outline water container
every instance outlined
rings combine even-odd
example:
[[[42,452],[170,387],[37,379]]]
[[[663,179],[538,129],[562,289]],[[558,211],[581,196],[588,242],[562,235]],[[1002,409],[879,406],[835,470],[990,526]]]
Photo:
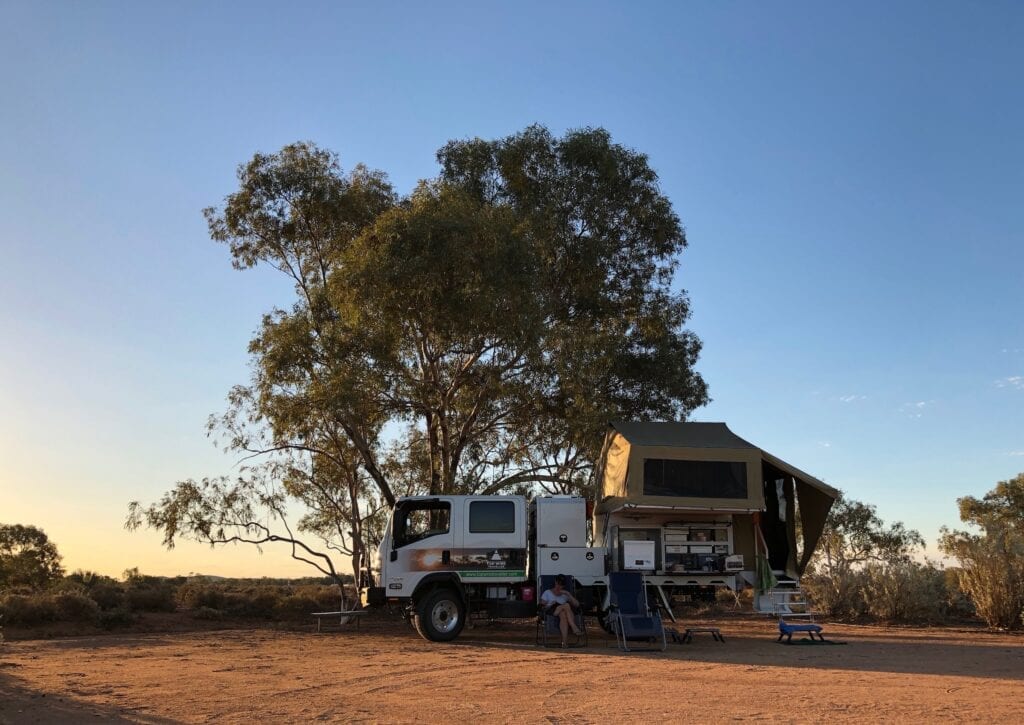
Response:
[[[521,589],[522,596],[522,600],[526,602],[533,602],[535,598],[535,590],[533,586],[523,586]]]

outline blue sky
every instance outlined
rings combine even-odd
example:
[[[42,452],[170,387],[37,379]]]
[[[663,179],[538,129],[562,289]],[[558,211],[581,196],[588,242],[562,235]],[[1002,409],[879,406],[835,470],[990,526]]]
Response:
[[[677,279],[693,298],[692,328],[706,343],[700,366],[715,400],[693,419],[725,421],[740,435],[920,531],[933,543],[940,525],[957,523],[955,497],[981,493],[1024,469],[1024,133],[1024,8],[1018,3],[597,3],[208,3],[0,2],[0,521],[40,524],[59,543],[68,565],[115,573],[133,565],[154,573],[302,574],[281,555],[184,547],[165,553],[155,534],[120,531],[128,499],[153,500],[180,478],[229,472],[232,463],[203,436],[206,415],[222,410],[228,387],[247,378],[246,344],[264,311],[289,299],[289,287],[269,273],[232,271],[226,249],[209,241],[200,211],[233,191],[235,166],[253,155],[304,138],[337,151],[346,165],[363,162],[387,172],[400,191],[435,173],[434,151],[450,138],[502,136],[539,121],[556,131],[587,125],[606,127],[617,141],[647,153],[691,240]]]

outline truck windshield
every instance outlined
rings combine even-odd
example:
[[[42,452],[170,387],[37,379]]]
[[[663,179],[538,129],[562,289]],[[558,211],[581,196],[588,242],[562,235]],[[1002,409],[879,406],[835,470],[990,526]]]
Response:
[[[433,500],[429,501],[411,501],[403,503],[395,512],[393,533],[394,547],[398,548],[413,542],[430,537],[448,533],[450,529],[450,520],[451,506],[449,502]]]

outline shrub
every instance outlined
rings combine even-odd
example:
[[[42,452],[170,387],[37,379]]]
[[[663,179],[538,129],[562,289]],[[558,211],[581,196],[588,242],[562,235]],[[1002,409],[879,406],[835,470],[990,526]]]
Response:
[[[131,608],[137,611],[153,611],[171,612],[176,609],[175,592],[172,587],[161,584],[152,585],[132,586],[127,589],[126,596]]]
[[[64,591],[53,594],[53,600],[58,612],[59,617],[62,621],[83,622],[97,622],[101,607],[83,591]]]
[[[6,625],[31,627],[55,621],[59,618],[59,611],[51,595],[38,593],[29,595],[17,594],[7,595],[0,599],[0,611]]]
[[[818,575],[809,577],[803,581],[803,586],[814,609],[829,617],[853,619],[863,616],[867,609],[864,593],[865,583],[864,571],[859,570],[847,570],[831,576]]]
[[[283,597],[280,601],[277,608],[276,613],[283,618],[293,618],[303,616],[308,616],[311,612],[318,611],[324,611],[317,599],[305,594],[290,594]],[[339,603],[335,601],[332,608]]]
[[[88,596],[93,599],[102,610],[111,610],[120,608],[125,606],[126,600],[125,592],[122,586],[116,582],[110,581],[103,581],[88,588]]]
[[[179,605],[187,609],[198,609],[202,607],[214,609],[219,609],[223,606],[224,598],[224,589],[215,585],[198,582],[190,582],[178,587],[175,597]]]
[[[871,564],[864,569],[864,597],[867,612],[875,617],[893,622],[938,622],[945,619],[948,596],[943,572],[930,563],[905,562],[894,564]]]
[[[247,617],[272,618],[277,612],[279,604],[282,598],[279,589],[275,587],[253,587],[234,594],[232,603],[229,609],[233,614]]]
[[[961,567],[957,571],[960,587],[969,594],[978,614],[991,628],[1020,629],[1024,623],[1024,542],[1016,541],[1014,532],[1004,531],[989,532],[984,536],[974,536],[960,533],[957,541],[947,533],[946,548],[959,559]]]
[[[202,606],[192,611],[191,615],[194,619],[205,620],[210,620],[217,621],[223,619],[223,614],[221,611],[211,607]]]
[[[98,621],[99,625],[106,629],[112,629],[119,626],[125,626],[133,624],[138,620],[138,616],[126,607],[123,606],[100,612]]]

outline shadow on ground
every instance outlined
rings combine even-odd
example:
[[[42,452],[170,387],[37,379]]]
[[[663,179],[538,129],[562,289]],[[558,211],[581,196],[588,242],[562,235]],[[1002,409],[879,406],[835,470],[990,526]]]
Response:
[[[151,716],[141,712],[133,712],[127,718],[122,710],[77,699],[71,696],[37,692],[27,686],[9,672],[17,669],[8,663],[0,663],[0,707],[0,723],[62,723],[90,721],[101,721],[107,723],[143,723],[162,724],[176,722],[165,718]]]

